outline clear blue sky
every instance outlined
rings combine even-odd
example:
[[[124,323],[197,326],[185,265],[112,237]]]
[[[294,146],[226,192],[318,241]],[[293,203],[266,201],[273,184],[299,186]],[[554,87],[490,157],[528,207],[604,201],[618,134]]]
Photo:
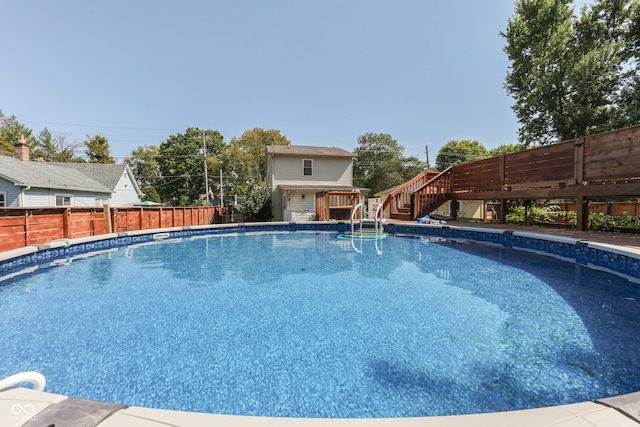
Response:
[[[67,134],[70,141],[84,141],[87,135],[104,134],[118,163],[140,145],[160,144],[165,139],[192,126],[221,131],[226,142],[252,128],[278,129],[296,145],[335,146],[353,150],[359,136],[367,132],[391,134],[405,149],[405,155],[417,155],[424,161],[427,144],[432,165],[438,150],[449,140],[476,139],[488,148],[516,142],[518,125],[503,85],[509,63],[502,50],[506,42],[500,35],[514,11],[514,0],[382,0],[285,0],[137,1],[24,0],[3,2],[0,36],[3,45],[0,72],[0,107],[5,115],[14,115],[37,134],[46,126],[54,134]]]

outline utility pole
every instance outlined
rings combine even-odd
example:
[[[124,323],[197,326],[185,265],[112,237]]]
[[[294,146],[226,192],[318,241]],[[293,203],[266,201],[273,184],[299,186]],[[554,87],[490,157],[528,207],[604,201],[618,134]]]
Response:
[[[223,189],[222,172],[222,168],[220,171],[220,192],[221,206],[224,207],[224,194]]]
[[[428,144],[425,145],[426,157],[426,161],[427,169],[430,170],[429,155],[428,148]]]
[[[203,132],[203,146],[204,168],[205,190],[205,206],[209,206],[209,194],[208,173],[207,161],[206,142],[206,134],[204,130]]]

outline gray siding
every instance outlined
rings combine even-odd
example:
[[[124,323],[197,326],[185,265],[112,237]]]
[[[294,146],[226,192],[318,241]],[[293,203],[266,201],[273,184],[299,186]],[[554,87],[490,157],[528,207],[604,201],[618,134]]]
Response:
[[[68,191],[64,191],[51,189],[31,189],[24,192],[24,200],[23,207],[30,207],[56,206],[56,196],[71,196],[71,206],[82,207],[92,207],[101,205],[95,199],[100,198],[104,199],[110,196],[106,194]]]
[[[24,191],[23,207],[34,207],[51,206],[55,206],[55,199],[52,194],[52,190],[46,189],[39,189],[31,189]],[[71,194],[69,191],[65,194]]]
[[[0,192],[5,193],[5,200],[6,206],[13,207],[18,207],[19,205],[20,188],[13,183],[3,178],[0,178]]]

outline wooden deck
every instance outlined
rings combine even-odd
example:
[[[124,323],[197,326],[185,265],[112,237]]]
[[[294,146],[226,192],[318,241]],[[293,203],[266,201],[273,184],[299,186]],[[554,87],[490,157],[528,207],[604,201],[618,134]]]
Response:
[[[574,200],[577,204],[578,230],[586,230],[588,225],[589,201],[594,198],[632,197],[640,195],[640,125],[630,127],[491,158],[455,165],[433,177],[418,188],[409,183],[396,189],[396,199],[410,200],[410,218],[394,217],[400,219],[413,219],[426,215],[448,200],[496,200],[502,205],[500,223],[505,223],[506,202],[510,200],[526,200],[549,199]]]

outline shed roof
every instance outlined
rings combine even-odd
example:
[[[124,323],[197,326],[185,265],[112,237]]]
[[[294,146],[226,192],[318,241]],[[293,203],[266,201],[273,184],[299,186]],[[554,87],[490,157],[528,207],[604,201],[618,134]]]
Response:
[[[0,177],[4,178],[16,185],[25,187],[29,186],[39,188],[47,188],[65,190],[83,191],[101,193],[110,193],[113,191],[105,185],[93,179],[89,176],[73,168],[60,167],[58,163],[52,163],[32,161],[22,161],[13,157],[5,156],[0,155]]]
[[[281,155],[301,156],[342,157],[355,158],[356,156],[352,153],[343,149],[335,147],[302,146],[290,145],[268,145],[266,148],[268,154]]]

